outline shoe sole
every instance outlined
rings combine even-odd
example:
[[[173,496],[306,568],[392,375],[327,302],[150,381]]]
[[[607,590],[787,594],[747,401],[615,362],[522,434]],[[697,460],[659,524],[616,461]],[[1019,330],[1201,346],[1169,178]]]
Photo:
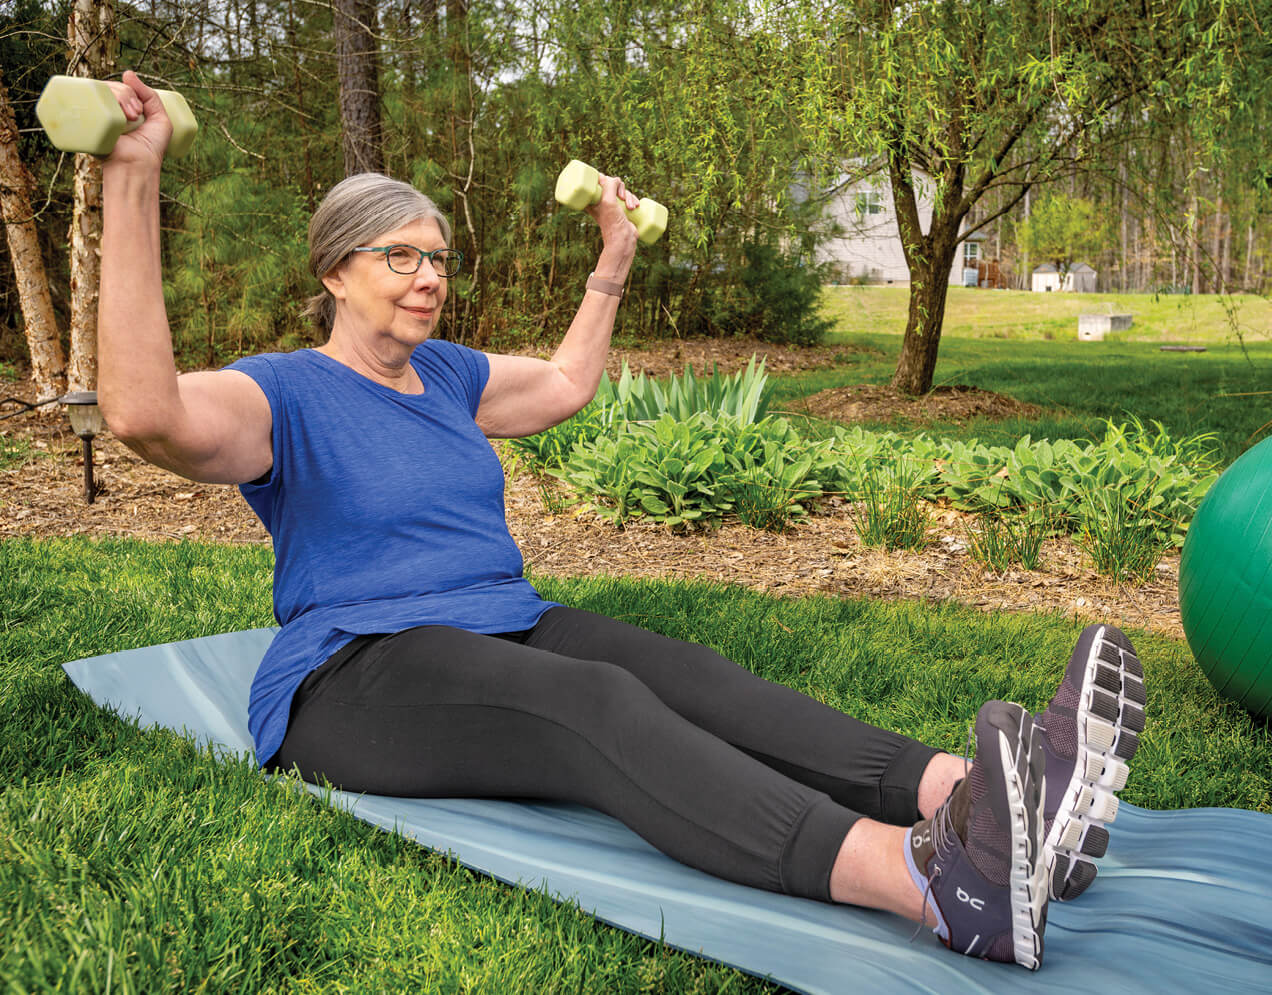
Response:
[[[1012,723],[1007,729],[998,720],[993,723],[997,730],[1004,785],[1011,826],[1011,846],[1010,891],[1015,962],[1034,971],[1041,966],[1047,902],[1047,865],[1042,858],[1043,796],[1045,760],[1040,731],[1034,728],[1030,714],[1018,705],[994,718]]]
[[[1097,876],[1093,859],[1105,854],[1110,834],[1105,826],[1116,819],[1119,803],[1115,793],[1125,787],[1130,762],[1139,746],[1139,734],[1144,730],[1146,697],[1142,666],[1129,639],[1115,627],[1105,625],[1096,632],[1084,663],[1076,719],[1078,744],[1073,771],[1044,844],[1044,851],[1050,897],[1062,901],[1072,900],[1086,890]]]

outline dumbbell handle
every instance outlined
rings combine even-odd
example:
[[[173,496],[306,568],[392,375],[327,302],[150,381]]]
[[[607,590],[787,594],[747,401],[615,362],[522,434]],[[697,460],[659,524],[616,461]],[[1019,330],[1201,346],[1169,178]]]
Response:
[[[555,191],[555,200],[575,210],[580,210],[599,202],[603,192],[599,182],[599,172],[593,167],[578,160],[572,160],[562,171],[557,180]],[[648,198],[642,198],[639,205],[633,209],[624,208],[628,217],[637,228],[640,241],[647,244],[655,242],[664,233],[669,214],[664,206]]]

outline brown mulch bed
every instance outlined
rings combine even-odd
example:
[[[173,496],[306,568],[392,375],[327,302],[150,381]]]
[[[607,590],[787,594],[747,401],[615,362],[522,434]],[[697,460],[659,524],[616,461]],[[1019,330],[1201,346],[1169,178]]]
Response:
[[[926,395],[916,398],[904,395],[887,385],[851,385],[822,391],[788,405],[788,409],[827,419],[845,422],[870,421],[887,421],[898,418],[914,422],[943,421],[965,422],[975,417],[1002,419],[1012,417],[1034,417],[1041,413],[1041,409],[1006,396],[971,386],[959,385],[943,385],[935,387]]]
[[[508,479],[507,520],[532,572],[552,575],[615,574],[647,578],[703,579],[740,584],[777,595],[821,594],[958,601],[989,611],[1057,611],[1078,619],[1103,620],[1182,637],[1177,597],[1179,555],[1168,555],[1149,584],[1119,585],[1097,575],[1081,552],[1068,541],[1053,540],[1044,547],[1042,570],[991,574],[978,567],[965,552],[967,517],[948,508],[935,508],[931,544],[925,551],[888,553],[864,547],[857,538],[849,506],[835,498],[783,534],[772,534],[734,523],[706,532],[676,533],[664,527],[637,523],[618,531],[579,505],[558,515],[546,512],[538,478],[523,469]],[[92,505],[83,503],[81,447],[60,412],[47,410],[0,421],[0,435],[28,440],[32,456],[20,465],[0,469],[0,537],[85,535],[248,543],[268,543],[268,535],[233,487],[193,483],[145,463],[107,433],[94,443],[96,478],[104,489]],[[625,354],[633,367],[661,374],[710,357],[730,372],[748,361],[757,344],[739,344],[735,353],[716,348],[716,343],[685,343]],[[1023,406],[987,392],[955,388],[922,399],[910,417],[923,420],[1020,411]],[[880,388],[841,388],[807,399],[811,412],[839,418],[879,418],[875,406],[890,403]],[[779,363],[833,365],[840,350],[772,350],[768,369],[776,371]],[[28,383],[6,387],[5,394],[30,394]]]
[[[764,361],[766,373],[787,374],[832,367],[850,356],[865,353],[878,354],[876,350],[854,346],[824,346],[806,347],[775,345],[750,337],[740,336],[722,339],[668,340],[638,349],[612,348],[607,359],[607,370],[612,377],[618,377],[625,360],[634,376],[643,372],[652,378],[682,375],[688,363],[697,375],[710,375],[717,363],[722,374],[745,368],[753,354]],[[551,355],[552,347],[529,347],[519,352],[546,358]]]

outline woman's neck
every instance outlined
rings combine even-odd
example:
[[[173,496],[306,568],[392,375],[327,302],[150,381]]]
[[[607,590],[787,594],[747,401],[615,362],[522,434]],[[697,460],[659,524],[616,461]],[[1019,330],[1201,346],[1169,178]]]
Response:
[[[315,350],[353,369],[361,375],[390,389],[407,394],[423,393],[423,384],[409,361],[412,350],[404,347],[397,343],[392,343],[393,348],[377,348],[358,339],[334,330],[327,343]]]

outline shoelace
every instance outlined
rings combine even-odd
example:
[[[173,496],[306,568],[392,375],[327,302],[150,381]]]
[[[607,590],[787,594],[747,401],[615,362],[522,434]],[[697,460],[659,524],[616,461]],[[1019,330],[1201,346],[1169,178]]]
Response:
[[[912,944],[926,925],[926,916],[928,905],[928,899],[934,884],[935,878],[940,876],[941,870],[938,866],[932,878],[929,878],[927,885],[924,891],[922,902],[922,910],[921,919],[909,939]]]

